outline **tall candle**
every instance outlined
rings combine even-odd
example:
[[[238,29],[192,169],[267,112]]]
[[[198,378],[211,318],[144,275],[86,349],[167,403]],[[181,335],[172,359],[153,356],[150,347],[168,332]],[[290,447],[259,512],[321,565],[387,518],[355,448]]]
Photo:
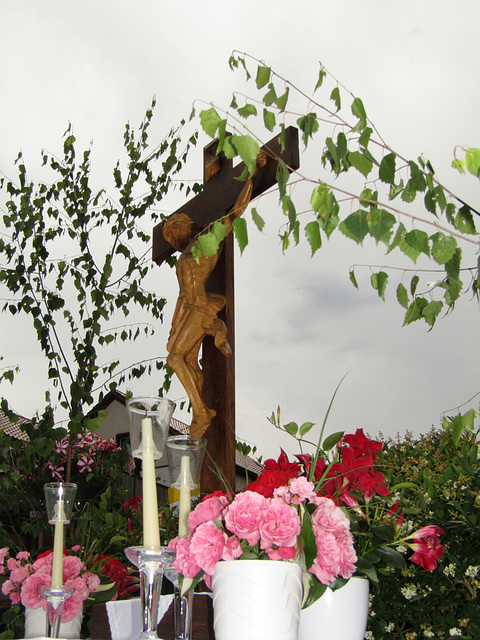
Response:
[[[160,548],[160,541],[158,515],[158,507],[154,455],[154,445],[152,431],[152,425],[150,417],[142,419],[142,474],[143,496],[143,543],[145,548],[159,550]]]
[[[55,506],[55,511],[56,519],[54,527],[54,540],[53,555],[52,572],[51,589],[59,589],[63,587],[63,549],[64,527],[64,516],[63,501],[61,499]]]
[[[180,486],[179,515],[179,537],[187,537],[189,533],[188,524],[188,517],[191,509],[190,488],[190,460],[188,455],[181,457]]]

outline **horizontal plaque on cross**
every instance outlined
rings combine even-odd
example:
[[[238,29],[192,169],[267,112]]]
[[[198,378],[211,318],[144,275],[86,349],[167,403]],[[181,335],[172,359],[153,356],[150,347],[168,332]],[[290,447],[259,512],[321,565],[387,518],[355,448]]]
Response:
[[[207,281],[206,288],[213,301],[225,299],[224,306],[219,304],[218,319],[212,320],[215,330],[207,324],[202,345],[202,374],[196,373],[192,378],[203,379],[202,397],[214,415],[205,434],[207,441],[207,453],[202,474],[201,485],[202,492],[210,492],[222,487],[212,461],[218,466],[231,487],[235,488],[235,397],[234,292],[234,257],[233,234],[227,233],[222,251],[215,260],[216,264]],[[198,233],[217,220],[223,219],[230,211],[232,217],[241,215],[248,202],[257,197],[275,185],[280,159],[291,172],[299,168],[298,129],[289,126],[281,144],[277,136],[261,148],[265,159],[257,169],[255,176],[245,182],[239,179],[244,169],[243,163],[236,166],[221,153],[217,155],[218,141],[214,141],[204,149],[204,189],[172,214],[168,219],[183,214],[192,220]],[[175,314],[183,312],[178,308],[183,295],[179,267],[184,273],[186,269],[179,264],[184,259],[183,247],[175,247],[163,236],[164,226],[163,221],[153,229],[153,260],[159,265],[177,250],[183,251],[176,268],[181,290]],[[225,329],[231,353],[230,357],[225,357],[225,351],[220,348],[223,326]],[[192,349],[194,356],[198,354],[199,345]],[[169,344],[173,344],[175,336],[170,335]],[[230,232],[232,226],[227,217]]]

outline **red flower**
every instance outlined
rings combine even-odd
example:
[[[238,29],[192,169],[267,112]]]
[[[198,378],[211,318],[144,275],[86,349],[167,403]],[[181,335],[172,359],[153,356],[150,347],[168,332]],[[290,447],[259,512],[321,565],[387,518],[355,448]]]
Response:
[[[140,511],[141,507],[140,504],[143,499],[143,495],[139,495],[130,499],[123,503],[122,508],[122,510],[127,511],[129,507],[131,507],[136,511]]]
[[[409,539],[413,539],[412,543],[406,543],[415,551],[410,559],[427,571],[433,571],[436,567],[437,562],[443,555],[444,550],[441,544],[438,535],[445,533],[440,527],[433,525],[426,525],[409,536]]]
[[[281,449],[281,453],[277,461],[270,459],[265,461],[264,469],[255,481],[249,484],[245,489],[256,492],[268,498],[273,497],[273,490],[287,484],[290,479],[300,476],[301,469],[299,464],[290,462],[285,452]]]
[[[369,453],[374,461],[376,460],[376,456],[375,452],[381,450],[383,446],[381,442],[368,439],[364,434],[362,429],[357,429],[355,434],[348,434],[343,437],[343,442],[353,447],[356,456],[365,453]]]

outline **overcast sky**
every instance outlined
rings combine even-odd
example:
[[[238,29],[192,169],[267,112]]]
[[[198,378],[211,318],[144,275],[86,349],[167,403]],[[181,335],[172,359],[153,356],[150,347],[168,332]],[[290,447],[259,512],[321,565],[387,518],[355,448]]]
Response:
[[[391,1],[246,0],[242,2],[183,0],[179,2],[106,0],[25,0],[3,4],[0,26],[0,171],[13,177],[12,163],[21,148],[30,167],[38,166],[41,148],[60,153],[62,134],[71,122],[81,150],[93,139],[93,162],[96,180],[107,182],[121,150],[124,122],[139,123],[154,94],[158,98],[153,130],[159,139],[188,114],[195,99],[228,106],[232,91],[242,84],[241,75],[230,72],[227,61],[233,49],[249,52],[309,92],[316,82],[319,60],[365,104],[369,116],[392,148],[413,159],[422,153],[433,162],[439,178],[478,207],[480,186],[472,177],[461,177],[450,167],[455,145],[480,146],[480,61],[478,42],[480,7],[477,1],[425,0]],[[283,256],[277,240],[276,197],[269,198],[262,212],[268,223],[264,234],[253,234],[244,255],[236,259],[237,436],[258,445],[262,454],[277,455],[279,445],[288,447],[264,418],[280,404],[284,420],[321,422],[337,382],[348,372],[331,415],[328,431],[362,427],[371,434],[423,433],[440,424],[441,414],[462,404],[480,390],[479,308],[475,300],[462,299],[452,316],[439,320],[431,333],[421,323],[402,328],[403,314],[391,289],[384,304],[368,285],[369,271],[359,272],[360,292],[347,279],[351,263],[385,262],[381,248],[360,250],[337,235],[312,260],[305,242]],[[20,364],[22,370],[14,387],[0,385],[14,409],[25,416],[42,407],[40,361],[34,348],[27,346],[26,331],[3,314],[0,318],[0,352],[8,364]],[[146,356],[163,355],[176,296],[175,275],[166,268],[158,272],[158,287],[169,299],[165,328],[160,328],[154,342],[137,347]],[[191,178],[201,179],[201,151],[191,156],[188,169]],[[154,393],[159,384],[147,379],[133,388],[135,393]],[[170,202],[172,212],[182,203],[177,193]],[[171,399],[179,399],[184,392],[176,385]],[[209,141],[201,136],[200,147]]]

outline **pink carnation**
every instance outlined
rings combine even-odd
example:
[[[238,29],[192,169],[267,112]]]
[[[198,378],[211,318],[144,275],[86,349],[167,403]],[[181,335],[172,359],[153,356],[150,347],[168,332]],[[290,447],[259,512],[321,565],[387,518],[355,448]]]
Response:
[[[189,514],[188,523],[190,533],[193,533],[198,526],[203,522],[212,521],[220,517],[223,510],[228,503],[226,496],[214,496],[209,498],[208,498],[197,505],[195,509]]]
[[[218,529],[214,522],[205,522],[199,525],[192,536],[190,547],[190,552],[193,554],[198,565],[206,574],[213,575],[217,563],[223,556],[227,541],[227,535]]]
[[[328,498],[317,498],[313,501],[318,507],[312,515],[312,523],[317,546],[317,556],[309,571],[317,576],[320,582],[327,585],[334,581],[338,575],[346,579],[350,578],[356,570],[355,564],[357,557],[354,548],[354,544],[348,520],[340,508],[335,505],[333,501]]]
[[[268,549],[275,545],[279,547],[294,547],[301,530],[300,520],[297,511],[294,507],[287,504],[280,498],[272,498],[263,514],[262,520],[260,526],[261,548]]]
[[[263,517],[263,513],[268,504],[268,499],[258,493],[250,491],[246,491],[237,495],[229,506],[225,509],[225,525],[228,530],[235,534],[238,538],[247,540],[248,544],[253,545],[259,541],[260,537],[259,527]]]
[[[5,558],[8,553],[8,548],[4,547],[6,548],[0,548],[0,562],[3,566],[5,559]]]

